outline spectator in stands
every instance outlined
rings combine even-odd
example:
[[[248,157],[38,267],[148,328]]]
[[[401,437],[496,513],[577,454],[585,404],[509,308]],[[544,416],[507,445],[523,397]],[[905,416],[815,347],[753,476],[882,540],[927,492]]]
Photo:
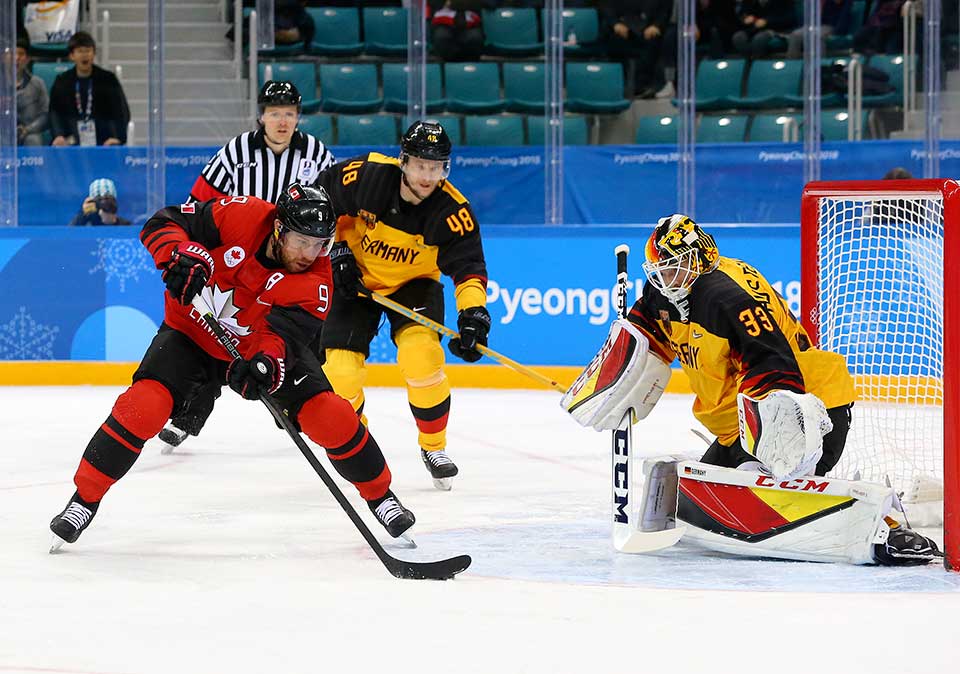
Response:
[[[914,178],[910,171],[903,167],[895,167],[887,172],[883,177],[884,180],[908,180]]]
[[[488,3],[481,0],[431,0],[428,4],[428,15],[431,25],[431,36],[433,48],[436,54],[445,61],[473,61],[478,60],[483,50],[485,38],[482,26],[482,10],[489,7]]]
[[[825,42],[830,35],[847,35],[851,29],[853,0],[821,0],[821,39]],[[803,53],[805,27],[802,25],[789,34],[788,40],[787,57],[792,59],[801,58]]]
[[[78,31],[68,41],[68,57],[76,66],[58,75],[51,89],[49,113],[54,146],[81,145],[119,145],[126,143],[126,130],[130,115],[126,98],[119,82],[114,74],[94,64],[96,53],[96,43],[89,33]]]
[[[905,0],[874,0],[873,10],[864,23],[863,27],[854,35],[854,50],[865,54],[880,53],[895,53],[902,50],[902,42],[903,26],[901,18]]]
[[[707,45],[708,58],[717,59],[732,51],[732,37],[739,26],[735,8],[735,0],[697,0],[695,38],[698,45]],[[676,94],[676,75],[679,32],[677,23],[678,11],[675,4],[672,21],[665,32],[661,50],[662,78],[666,83],[656,94],[656,98],[673,98]]]
[[[29,40],[21,37],[16,43],[17,91],[17,141],[19,145],[30,146],[43,146],[43,131],[48,127],[48,112],[49,100],[45,85],[39,77],[32,75],[29,69],[30,59],[28,55]]]
[[[308,48],[313,40],[315,32],[315,24],[313,19],[306,9],[306,0],[275,0],[274,7],[274,29],[275,45],[290,45],[303,42],[304,50]]]
[[[112,180],[105,178],[95,179],[90,185],[88,197],[82,203],[81,210],[68,225],[72,226],[130,225],[130,221],[117,215],[118,207],[116,186]]]
[[[733,46],[738,53],[754,58],[764,57],[772,51],[771,44],[775,37],[788,33],[799,26],[799,21],[796,15],[794,0],[743,0],[737,12],[741,28],[733,35]]]
[[[597,7],[600,14],[604,38],[610,57],[624,63],[625,69],[629,72],[629,65],[632,60],[635,64],[633,87],[639,98],[652,98],[664,83],[658,80],[662,75],[657,66],[663,37],[673,10],[673,0],[598,0]]]

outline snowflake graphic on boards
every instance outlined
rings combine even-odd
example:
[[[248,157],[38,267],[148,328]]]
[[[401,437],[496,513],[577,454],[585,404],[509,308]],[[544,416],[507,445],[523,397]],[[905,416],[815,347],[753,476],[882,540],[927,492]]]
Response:
[[[155,273],[155,266],[152,259],[137,239],[98,239],[97,244],[97,249],[91,253],[96,259],[96,263],[89,273],[93,274],[102,271],[106,276],[106,281],[117,280],[121,292],[125,292],[127,281],[139,281],[140,274],[144,272]]]
[[[54,358],[53,347],[55,339],[59,331],[59,327],[41,324],[35,321],[24,306],[22,306],[8,323],[0,324],[0,359],[13,360],[49,360]]]

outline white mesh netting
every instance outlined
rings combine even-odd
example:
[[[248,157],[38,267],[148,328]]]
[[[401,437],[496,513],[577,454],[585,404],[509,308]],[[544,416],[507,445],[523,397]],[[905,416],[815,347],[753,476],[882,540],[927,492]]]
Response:
[[[819,198],[819,317],[819,346],[844,355],[858,386],[858,399],[854,408],[854,419],[843,457],[831,475],[850,479],[858,471],[863,479],[883,483],[887,476],[906,502],[942,500],[943,464],[943,200],[937,195],[896,195],[825,197]]]

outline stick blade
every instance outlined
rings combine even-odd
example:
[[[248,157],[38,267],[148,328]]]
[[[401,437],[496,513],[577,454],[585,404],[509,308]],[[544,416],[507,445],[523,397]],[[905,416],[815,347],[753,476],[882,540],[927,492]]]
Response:
[[[639,554],[653,552],[673,546],[681,539],[685,531],[685,527],[679,526],[675,528],[656,532],[647,532],[633,531],[626,535],[618,536],[616,531],[613,540],[615,549],[619,552],[630,554]]]
[[[393,576],[403,579],[426,580],[446,580],[451,579],[469,567],[472,561],[471,557],[467,555],[460,555],[452,558],[430,562],[412,562],[394,559],[391,563],[386,565],[388,570]]]

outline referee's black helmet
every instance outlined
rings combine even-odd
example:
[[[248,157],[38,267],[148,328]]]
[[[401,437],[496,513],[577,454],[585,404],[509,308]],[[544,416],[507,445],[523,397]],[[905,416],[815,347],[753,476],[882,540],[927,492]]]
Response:
[[[331,246],[335,235],[337,218],[327,191],[320,186],[304,186],[295,182],[283,191],[277,201],[277,217],[280,221],[283,230],[289,230],[306,236],[330,240]]]
[[[439,123],[419,120],[411,125],[404,134],[401,140],[401,154],[428,160],[449,162],[452,148],[451,140],[443,128]]]
[[[300,93],[294,84],[288,81],[267,80],[264,84],[259,93],[257,98],[258,110],[260,115],[264,114],[264,109],[268,106],[280,106],[295,105],[299,114],[302,108],[302,98]]]

